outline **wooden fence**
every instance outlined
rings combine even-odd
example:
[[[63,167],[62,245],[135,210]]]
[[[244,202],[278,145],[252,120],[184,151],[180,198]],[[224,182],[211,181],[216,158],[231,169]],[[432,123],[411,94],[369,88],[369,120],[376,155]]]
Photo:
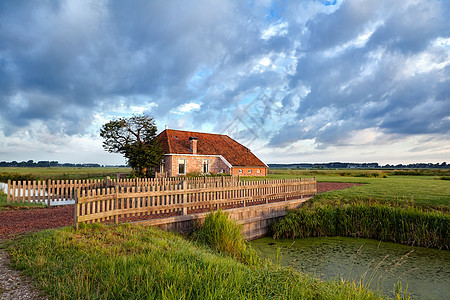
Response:
[[[201,183],[199,182],[191,183],[187,180],[178,183],[166,185],[151,185],[126,188],[120,190],[112,188],[85,190],[78,190],[75,208],[75,225],[77,229],[80,223],[112,222],[116,223],[149,219],[160,217],[179,215],[186,215],[192,213],[262,204],[301,198],[318,193],[315,178],[307,179],[291,179],[255,181],[238,181]]]
[[[223,176],[221,177],[197,177],[157,178],[152,178],[116,179],[112,179],[108,177],[104,179],[80,180],[59,180],[37,181],[12,181],[8,180],[7,187],[7,203],[42,203],[48,206],[65,203],[70,204],[75,200],[76,190],[85,190],[105,188],[114,188],[120,191],[125,188],[133,187],[152,186],[162,186],[178,184],[184,180],[191,184],[208,184],[217,182],[224,183],[239,181],[239,177]]]

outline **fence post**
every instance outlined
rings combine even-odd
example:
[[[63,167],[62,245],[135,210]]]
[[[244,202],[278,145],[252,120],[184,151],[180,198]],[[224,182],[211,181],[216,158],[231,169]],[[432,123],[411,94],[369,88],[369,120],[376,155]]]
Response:
[[[314,195],[317,195],[317,183],[315,175],[313,178],[314,178],[314,184],[315,190]]]
[[[48,179],[47,190],[47,207],[50,207],[51,202],[50,189],[50,181],[51,183],[50,179]]]
[[[284,201],[287,201],[287,189],[286,182],[286,178],[283,179],[283,183],[284,187],[283,185],[284,197]]]
[[[249,194],[246,188],[245,187],[246,184],[243,182],[238,182],[238,186],[240,187],[240,194],[244,199],[243,203],[243,207],[246,207],[247,205],[247,201],[246,197],[247,198]],[[251,203],[251,200],[250,201]]]
[[[116,187],[115,189],[115,194],[114,198],[115,202],[115,206],[114,208],[116,211],[114,215],[114,223],[117,224],[119,223],[119,219],[118,219],[119,217],[117,213],[118,208],[119,210],[118,203],[118,192]]]
[[[8,179],[7,186],[7,203],[9,206],[10,202],[10,195],[11,181],[12,180]]]
[[[183,210],[183,215],[187,215],[187,206],[185,206],[187,199],[187,181],[185,180],[183,180],[182,186],[183,192],[182,196]]]
[[[268,204],[268,195],[267,197],[268,193],[267,180],[266,178],[264,181],[264,186],[263,191],[265,192],[263,192],[265,196],[265,203]]]
[[[300,186],[300,198],[303,199],[304,191],[304,187],[303,189],[304,185],[302,183],[302,178],[299,178]]]
[[[78,199],[80,195],[80,190],[78,187],[76,190],[75,196],[75,200],[74,217],[74,226],[75,230],[77,230],[79,229],[78,220]]]

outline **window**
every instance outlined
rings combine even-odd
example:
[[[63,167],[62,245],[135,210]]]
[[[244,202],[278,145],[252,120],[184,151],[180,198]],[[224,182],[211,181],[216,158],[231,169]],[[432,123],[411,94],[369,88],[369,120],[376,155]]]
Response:
[[[186,171],[186,164],[185,159],[179,159],[179,172],[177,172],[181,175],[184,175]]]
[[[209,160],[203,160],[203,173],[209,173]]]
[[[163,173],[165,172],[165,161],[163,158],[160,165],[160,172]]]
[[[249,168],[248,173],[252,173],[252,170],[250,169]]]
[[[242,173],[242,169],[239,169],[239,173]]]
[[[261,171],[259,168],[257,171],[258,174],[262,172]]]

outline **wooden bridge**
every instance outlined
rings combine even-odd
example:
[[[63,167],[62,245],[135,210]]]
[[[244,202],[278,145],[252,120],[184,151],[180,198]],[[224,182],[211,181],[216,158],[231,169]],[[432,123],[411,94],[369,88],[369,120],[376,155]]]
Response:
[[[196,221],[201,222],[209,212],[216,210],[226,210],[230,217],[242,225],[244,235],[249,239],[257,238],[267,234],[268,226],[275,220],[285,215],[288,209],[297,207],[317,193],[317,187],[315,178],[307,178],[305,179],[293,179],[250,181],[230,180],[190,181],[186,180],[176,181],[163,185],[146,185],[117,188],[117,187],[98,189],[78,189],[75,207],[75,227],[78,228],[80,223],[111,223],[132,222],[157,226],[167,230],[172,230],[188,232],[194,228]]]

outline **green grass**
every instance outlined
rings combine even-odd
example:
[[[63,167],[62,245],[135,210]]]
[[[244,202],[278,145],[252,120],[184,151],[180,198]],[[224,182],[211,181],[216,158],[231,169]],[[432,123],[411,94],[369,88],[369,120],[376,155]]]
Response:
[[[7,205],[7,195],[2,191],[0,191],[0,207]]]
[[[384,174],[388,176],[402,175],[415,176],[450,176],[450,169],[400,169],[402,170],[383,169],[316,169],[311,170],[305,169],[274,169],[270,168],[269,171],[269,176],[294,176],[292,177],[306,176],[310,177],[315,176],[334,176],[341,177],[345,176],[356,177],[366,177],[372,174]]]
[[[38,167],[34,168],[20,167],[0,167],[0,181],[6,182],[8,179],[15,180],[44,180],[51,179],[55,180],[82,179],[105,177],[108,176],[115,177],[117,173],[131,173],[131,168],[97,168],[63,167],[54,167],[44,168]]]
[[[435,175],[430,176],[412,175],[389,175],[392,173],[401,171],[369,170],[328,170],[320,171],[298,170],[280,170],[270,170],[268,178],[298,178],[299,176],[306,177],[314,175],[318,182],[340,182],[363,183],[364,185],[342,190],[333,191],[317,195],[312,202],[319,202],[323,204],[336,205],[341,205],[347,203],[377,203],[407,207],[412,206],[421,208],[427,210],[450,211],[450,181],[441,179]],[[448,170],[431,170],[445,175]],[[429,171],[423,170],[422,174],[429,174]],[[369,174],[378,174],[377,177]],[[388,175],[384,179],[383,175]]]
[[[82,227],[79,231],[69,228],[54,230],[47,230],[7,242],[6,246],[11,256],[13,265],[33,278],[39,286],[50,298],[57,299],[266,299],[270,298],[283,299],[374,299],[379,296],[363,288],[360,284],[338,281],[328,281],[324,282],[291,269],[273,265],[267,261],[256,266],[244,265],[237,260],[175,234],[162,231],[156,228],[133,225],[121,225],[105,226],[96,224]]]
[[[404,206],[402,207],[413,206],[428,210],[434,210],[450,212],[450,182],[443,180],[436,180],[436,178],[431,176],[391,176],[387,178],[361,178],[351,177],[345,178],[345,182],[366,183],[363,185],[354,187],[347,189],[329,192],[317,195],[312,202],[320,202],[324,204],[363,203],[371,203],[376,202],[382,204]],[[339,181],[332,177],[322,177],[322,181]]]

